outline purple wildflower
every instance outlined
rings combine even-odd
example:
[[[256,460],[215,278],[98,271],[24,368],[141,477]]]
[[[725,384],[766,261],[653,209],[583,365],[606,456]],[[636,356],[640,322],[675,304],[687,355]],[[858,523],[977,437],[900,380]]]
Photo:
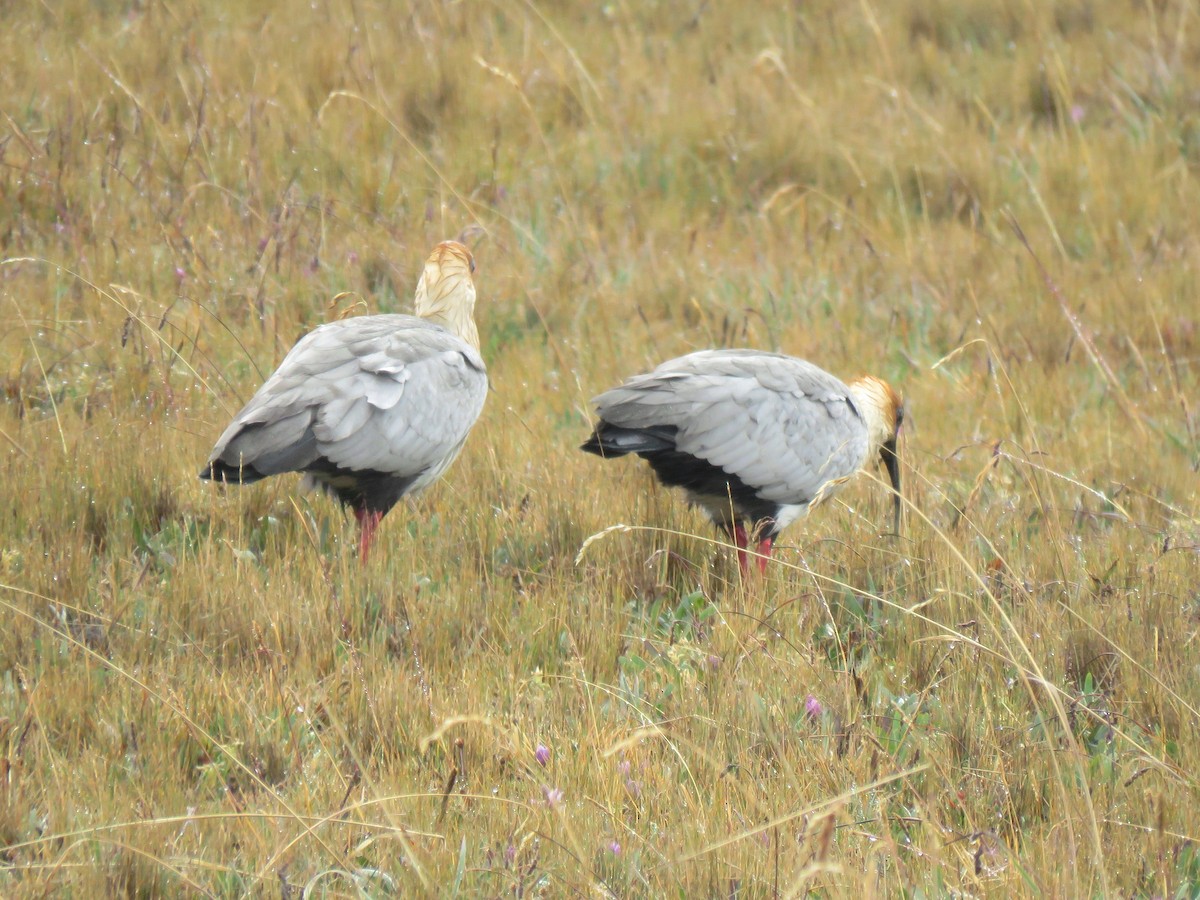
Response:
[[[544,745],[539,743],[536,748],[535,753],[535,758],[539,765],[545,767],[551,759],[551,751]]]
[[[808,694],[805,705],[805,713],[811,719],[818,719],[823,713],[823,707],[819,700],[814,695]]]

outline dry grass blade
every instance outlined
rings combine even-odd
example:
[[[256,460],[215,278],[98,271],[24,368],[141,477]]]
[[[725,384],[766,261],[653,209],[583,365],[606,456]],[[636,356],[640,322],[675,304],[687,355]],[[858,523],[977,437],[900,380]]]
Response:
[[[838,806],[866,791],[873,791],[895,782],[909,778],[927,769],[928,765],[921,765],[879,779],[871,783],[802,809],[794,810],[772,819],[764,824],[705,846],[690,855],[671,864],[685,863],[750,837],[770,831],[795,819]]]
[[[1090,359],[1101,373],[1110,389],[1116,397],[1121,408],[1138,429],[1142,436],[1146,436],[1145,423],[1142,416],[1133,404],[1108,363],[1100,352],[1092,338],[1080,320],[1078,315],[1071,310],[1061,289],[1051,276],[1030,244],[1019,223],[1010,211],[1008,213],[1009,224],[1021,243],[1035,263],[1043,282],[1056,301],[1061,311],[1071,326],[1076,337],[1084,347]]]

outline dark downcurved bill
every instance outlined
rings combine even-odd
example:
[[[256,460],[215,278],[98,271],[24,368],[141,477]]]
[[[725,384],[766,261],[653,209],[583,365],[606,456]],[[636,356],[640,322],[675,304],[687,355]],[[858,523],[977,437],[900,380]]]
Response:
[[[894,532],[898,534],[900,530],[900,523],[902,504],[900,489],[900,467],[897,452],[897,441],[893,437],[882,445],[880,453],[887,470],[894,492]]]

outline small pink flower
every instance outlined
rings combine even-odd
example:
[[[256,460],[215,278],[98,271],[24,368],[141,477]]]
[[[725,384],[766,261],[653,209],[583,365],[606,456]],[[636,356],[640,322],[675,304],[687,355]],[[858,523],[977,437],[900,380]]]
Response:
[[[359,255],[354,251],[349,251],[347,254],[347,259],[348,263],[352,264],[356,264],[359,260]]]
[[[619,855],[621,852],[621,846],[617,840],[613,839],[608,845],[608,850],[614,855]]]
[[[549,808],[553,808],[559,804],[562,800],[564,795],[562,790],[558,788],[553,788],[543,787],[543,792],[545,796],[546,803]]]
[[[1073,104],[1070,110],[1071,121],[1077,124],[1082,121],[1085,115],[1085,108],[1080,104]]]
[[[549,763],[551,756],[550,750],[544,745],[539,743],[536,748],[535,753],[535,758],[539,765],[544,767]]]
[[[823,707],[819,700],[811,694],[807,696],[805,707],[805,712],[808,717],[812,719],[818,719],[823,713]]]
[[[631,765],[629,761],[624,758],[617,763],[618,772],[624,776],[629,776],[631,769]]]
[[[185,270],[181,267],[175,267],[174,271],[175,277],[178,282],[182,282],[185,278],[186,274]]]

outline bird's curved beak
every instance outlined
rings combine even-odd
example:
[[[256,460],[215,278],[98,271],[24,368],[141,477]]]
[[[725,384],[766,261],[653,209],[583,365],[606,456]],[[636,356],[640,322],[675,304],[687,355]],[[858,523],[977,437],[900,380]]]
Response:
[[[900,478],[900,466],[897,451],[897,439],[893,437],[882,444],[880,454],[888,473],[894,492],[894,532],[898,534],[900,530],[900,523],[902,506]]]

